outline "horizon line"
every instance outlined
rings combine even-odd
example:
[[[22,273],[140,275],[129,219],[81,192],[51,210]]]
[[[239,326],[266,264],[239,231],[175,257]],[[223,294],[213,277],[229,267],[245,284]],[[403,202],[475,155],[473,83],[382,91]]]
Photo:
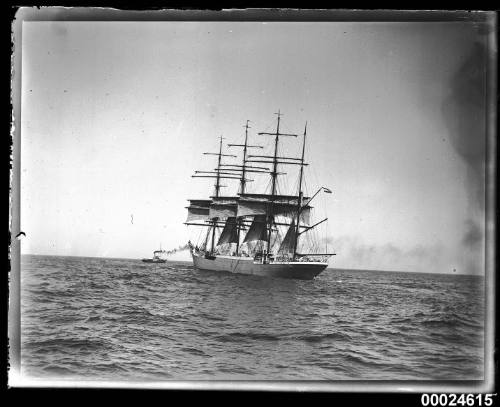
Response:
[[[405,270],[396,270],[374,269],[358,268],[360,269],[352,268],[348,268],[330,267],[330,266],[325,269],[335,270],[352,271],[370,271],[381,272],[402,273],[425,274],[452,275],[485,277],[485,273],[479,274],[447,272],[428,272]],[[91,256],[64,255],[54,254],[41,254],[25,253],[21,253],[20,256],[34,256],[57,257],[63,257],[86,258],[105,259],[128,260],[134,260],[141,261],[143,258],[115,257]],[[190,260],[172,260],[166,259],[167,262],[184,262],[188,263],[193,261]]]

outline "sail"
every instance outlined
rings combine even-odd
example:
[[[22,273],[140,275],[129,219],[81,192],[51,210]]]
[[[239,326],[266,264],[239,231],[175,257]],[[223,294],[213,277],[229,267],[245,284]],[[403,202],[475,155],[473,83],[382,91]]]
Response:
[[[295,222],[293,219],[292,222],[283,240],[279,249],[279,252],[287,253],[291,253],[294,251],[295,247],[296,237]]]
[[[237,201],[239,198],[235,196],[219,196],[221,197],[212,196],[212,202],[209,207],[209,218],[212,219],[217,218],[221,220],[224,220],[232,217],[236,217],[237,211]]]
[[[232,218],[236,217],[237,211],[237,205],[233,204],[216,204],[214,203],[210,205],[209,212],[209,218],[212,219],[216,218],[221,219],[225,219]]]
[[[189,200],[190,204],[188,208],[188,216],[186,222],[197,220],[209,220],[209,207],[212,200]]]
[[[246,235],[243,242],[249,242],[259,240],[267,240],[266,215],[256,215],[251,225],[249,230]]]
[[[293,203],[288,200],[282,200],[277,196],[276,200],[272,201],[265,199],[241,198],[238,202],[236,216],[240,217],[243,216],[252,216],[265,215],[269,213],[272,207],[273,209],[273,214],[278,215],[285,216],[293,219],[296,215],[297,211],[297,203]],[[310,221],[310,215],[311,207],[307,205],[302,207],[300,219],[303,224],[308,225]]]
[[[238,241],[237,229],[236,218],[232,217],[228,218],[225,225],[218,242],[217,245],[220,245],[226,243],[237,243]]]
[[[267,213],[268,207],[266,202],[260,202],[245,200],[239,200],[237,207],[237,217],[247,216],[251,216],[266,215]]]
[[[212,199],[190,199],[189,202],[190,202],[190,206],[195,206],[204,208],[208,208],[210,204],[211,203],[213,202]]]
[[[300,222],[304,225],[310,225],[311,209],[313,208],[309,206],[307,206],[301,211],[300,216]],[[296,214],[292,215],[295,216],[296,216]]]

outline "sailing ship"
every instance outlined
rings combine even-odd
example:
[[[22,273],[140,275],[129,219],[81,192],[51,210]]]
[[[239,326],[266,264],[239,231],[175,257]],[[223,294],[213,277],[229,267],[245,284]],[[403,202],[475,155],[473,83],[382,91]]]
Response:
[[[166,253],[166,251],[161,249],[161,243],[160,245],[160,249],[153,252],[153,257],[151,258],[144,258],[143,257],[142,262],[151,263],[165,263],[166,261],[166,259],[162,258],[161,255],[165,253]]]
[[[281,137],[299,137],[299,135],[280,132],[280,121],[282,114],[277,112],[276,132],[259,132],[258,135],[274,137],[274,155],[247,154],[250,149],[263,149],[263,146],[248,144],[249,120],[245,126],[245,139],[243,144],[228,144],[228,147],[242,147],[242,164],[224,163],[229,157],[236,158],[237,156],[223,153],[221,135],[218,153],[207,152],[202,154],[218,156],[217,167],[212,171],[195,171],[194,178],[215,178],[214,194],[207,199],[189,199],[188,216],[185,225],[205,227],[206,231],[199,246],[188,243],[195,268],[200,270],[219,271],[273,277],[311,280],[327,268],[329,258],[336,254],[321,250],[318,243],[309,244],[308,251],[304,251],[306,244],[304,237],[328,219],[326,218],[311,225],[311,202],[321,192],[331,193],[330,189],[321,186],[312,197],[304,196],[304,167],[308,165],[305,161],[307,122],[304,128],[301,157],[287,157],[279,154]],[[298,189],[295,194],[289,195],[282,194],[279,189],[278,177],[287,174],[280,171],[282,166],[298,166]],[[247,193],[247,183],[255,180],[247,178],[250,174],[270,176],[267,190],[262,193]],[[239,180],[238,194],[225,196],[220,193],[222,179]]]

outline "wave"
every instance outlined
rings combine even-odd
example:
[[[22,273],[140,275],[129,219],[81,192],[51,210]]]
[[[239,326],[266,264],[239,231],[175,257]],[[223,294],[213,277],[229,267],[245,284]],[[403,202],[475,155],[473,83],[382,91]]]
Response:
[[[468,320],[460,317],[454,316],[445,316],[441,317],[433,318],[426,319],[418,323],[426,327],[449,328],[469,327],[470,328],[483,328],[483,324],[480,322],[472,320]]]
[[[51,365],[49,365],[42,368],[44,372],[51,374],[49,375],[60,376],[62,375],[67,376],[76,373],[75,371],[63,366]]]
[[[32,294],[43,296],[50,298],[70,297],[74,297],[77,293],[74,289],[61,290],[51,289],[53,290],[46,289],[42,289],[30,288],[29,291]]]
[[[288,338],[302,341],[316,343],[331,340],[348,341],[352,337],[347,334],[340,333],[336,333],[318,334],[307,335],[291,336]]]
[[[91,282],[88,286],[89,288],[93,289],[104,290],[111,289],[114,287],[108,284],[103,283],[99,284],[100,283]]]
[[[373,368],[374,367],[379,367],[382,363],[382,361],[371,361],[369,360],[365,357],[355,352],[351,352],[353,353],[344,354],[343,359],[349,362],[349,363],[353,363],[367,367]]]
[[[192,355],[198,356],[211,357],[211,356],[200,350],[195,348],[189,347],[184,347],[180,349],[182,350],[180,351],[186,352]]]
[[[99,350],[104,348],[108,346],[108,342],[101,339],[90,339],[68,338],[60,338],[56,339],[38,340],[27,341],[23,343],[23,347],[26,347],[28,349],[46,351],[57,349],[67,349],[74,350],[76,349],[80,350],[84,349],[89,350]]]
[[[217,336],[217,339],[223,342],[236,342],[257,340],[264,341],[278,341],[283,338],[278,335],[264,333],[246,332],[232,332],[234,333],[225,334]]]

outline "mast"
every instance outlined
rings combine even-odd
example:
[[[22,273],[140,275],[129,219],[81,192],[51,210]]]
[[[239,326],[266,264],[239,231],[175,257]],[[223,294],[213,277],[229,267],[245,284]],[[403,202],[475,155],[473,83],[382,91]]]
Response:
[[[280,115],[280,109],[277,114],[277,127],[276,132],[274,153],[273,162],[273,170],[271,173],[272,182],[271,193],[271,198],[270,196],[271,204],[268,213],[268,229],[267,246],[268,258],[271,251],[271,247],[270,240],[271,242],[272,227],[274,207],[274,198],[276,191],[277,166],[278,165],[277,158],[279,137]]]
[[[246,168],[247,150],[248,138],[248,124],[249,120],[246,121],[245,128],[245,144],[243,147],[243,160],[241,170],[240,193],[245,194],[245,186],[246,182],[245,178]],[[240,242],[241,224],[241,220],[237,221],[236,228],[238,236],[236,239],[236,254],[237,256],[240,249]]]
[[[215,197],[219,197],[220,183],[220,168],[221,164],[222,148],[222,134],[220,137],[220,144],[218,157],[217,174],[215,188]],[[211,253],[215,252],[214,251],[216,223],[217,219],[214,219],[213,221],[212,236]]]
[[[248,129],[251,128],[248,124],[251,120],[247,120],[245,126],[245,139],[244,144],[228,144],[229,147],[243,147],[242,166],[237,166],[231,165],[231,167],[239,167],[237,168],[231,168],[233,169],[226,168],[227,171],[232,171],[241,172],[240,183],[240,194],[244,194],[247,180],[246,175],[247,172],[266,172],[267,168],[261,167],[257,167],[247,166],[247,148],[264,148],[261,146],[248,144]],[[236,254],[238,254],[239,248],[241,225],[242,227],[242,219],[237,220],[237,239]],[[247,167],[251,169],[249,171]]]
[[[243,153],[242,170],[240,184],[240,192],[242,195],[245,191],[246,179],[245,181],[246,169],[246,163],[247,147],[248,135],[248,131],[249,125],[248,127],[249,120],[247,120],[245,127],[245,140],[243,148]],[[239,249],[240,240],[241,224],[241,220],[238,220],[237,225],[237,234],[236,251],[236,255],[238,255]]]
[[[246,167],[247,143],[248,139],[248,131],[249,125],[248,127],[249,120],[246,121],[245,130],[245,140],[243,148],[243,154],[242,171],[240,183],[240,192],[242,195],[245,191],[246,179],[245,181]],[[239,233],[238,236],[239,238]]]
[[[269,257],[271,249],[271,243],[270,245],[272,231],[274,210],[274,204],[276,192],[276,181],[278,173],[277,171],[278,163],[291,164],[299,164],[297,163],[288,162],[282,161],[278,161],[278,159],[283,159],[286,157],[278,157],[278,152],[279,136],[290,136],[297,137],[297,134],[287,134],[279,132],[280,122],[280,118],[282,115],[279,109],[278,113],[274,113],[277,115],[277,124],[276,133],[259,132],[258,135],[270,135],[275,136],[275,143],[274,154],[272,157],[262,156],[253,156],[251,157],[272,158],[272,162],[266,161],[261,161],[255,160],[251,162],[265,162],[273,164],[273,170],[270,174],[272,183],[271,188],[270,204],[267,213],[267,225],[268,229],[267,240],[267,253]]]
[[[300,215],[302,203],[302,188],[301,190],[302,185],[304,162],[305,148],[307,128],[307,122],[306,122],[304,131],[303,140],[303,146],[302,150],[301,163],[299,179],[298,198],[297,213],[295,233],[294,247],[293,256],[293,260],[295,260],[297,253],[298,240],[299,236],[300,220]]]

